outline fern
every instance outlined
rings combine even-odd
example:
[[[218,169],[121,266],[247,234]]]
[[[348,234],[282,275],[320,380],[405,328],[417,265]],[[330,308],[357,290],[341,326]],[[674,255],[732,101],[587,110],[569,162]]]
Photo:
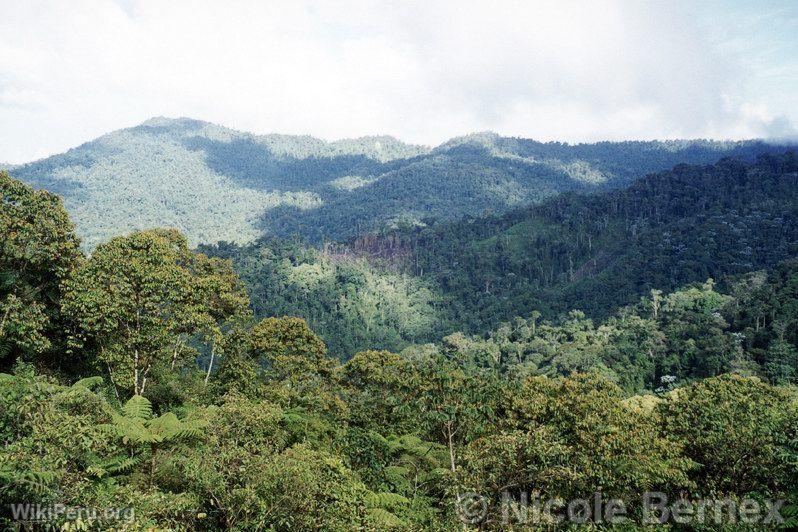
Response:
[[[76,382],[72,385],[72,388],[82,387],[90,390],[103,383],[103,378],[99,376],[94,376],[81,379]]]
[[[143,420],[149,419],[152,415],[152,406],[149,400],[142,396],[138,395],[133,395],[125,404],[122,409],[125,417],[134,419]]]
[[[372,526],[377,530],[396,529],[403,529],[407,527],[407,523],[392,513],[381,508],[371,508],[366,510],[367,515],[367,519]]]
[[[12,287],[16,284],[17,276],[12,270],[0,270],[0,293],[10,291]]]
[[[0,359],[8,358],[11,354],[12,347],[11,342],[4,338],[0,336]],[[2,331],[0,331],[0,334],[2,334]]]
[[[49,492],[49,486],[53,484],[57,476],[55,472],[49,471],[36,471],[32,470],[24,471],[19,471],[7,464],[0,465],[0,493],[13,487],[22,487],[26,488],[36,495],[41,495]]]
[[[140,462],[140,457],[134,457],[123,455],[118,455],[103,459],[92,457],[86,471],[91,475],[100,478],[111,475],[128,472]]]
[[[198,437],[203,434],[203,429],[208,425],[208,421],[197,419],[181,420],[171,412],[152,418],[152,406],[149,400],[136,394],[122,406],[122,414],[113,414],[112,423],[103,426],[121,438],[123,443],[132,447],[134,452],[140,453],[133,457],[135,461],[119,460],[115,457],[107,458],[107,468],[101,463],[96,464],[95,473],[101,476],[107,472],[112,474],[115,470],[108,467],[115,467],[117,471],[123,471],[136,465],[140,459],[142,454],[148,450],[150,454],[150,477],[154,477],[155,463],[155,458],[161,445],[174,443],[179,440]]]
[[[377,508],[393,510],[399,508],[408,506],[411,501],[402,495],[390,492],[373,492],[369,491],[364,498],[365,503],[367,508]]]

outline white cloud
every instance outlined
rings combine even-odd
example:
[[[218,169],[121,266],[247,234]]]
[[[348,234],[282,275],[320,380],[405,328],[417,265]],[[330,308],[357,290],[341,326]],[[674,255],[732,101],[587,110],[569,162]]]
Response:
[[[745,53],[712,40],[686,4],[623,2],[514,1],[496,2],[446,1],[378,2],[362,1],[200,2],[151,0],[43,2],[0,1],[0,160],[19,162],[66,149],[108,131],[135,124],[155,115],[190,116],[256,132],[308,133],[327,138],[389,133],[409,141],[434,144],[458,134],[487,129],[510,135],[575,141],[605,139],[685,137],[744,137],[790,134],[796,117],[780,106],[780,93],[763,94],[756,62],[747,63]],[[798,87],[782,80],[773,91],[787,92]],[[795,72],[795,63],[782,66]]]

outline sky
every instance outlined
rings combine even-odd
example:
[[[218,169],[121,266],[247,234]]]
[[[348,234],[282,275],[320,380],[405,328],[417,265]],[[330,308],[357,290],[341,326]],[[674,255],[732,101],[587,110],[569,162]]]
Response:
[[[394,0],[278,1],[85,0],[41,1],[0,0],[0,162],[21,163],[58,153],[116,129],[136,125],[153,116],[192,117],[255,133],[309,134],[328,139],[387,133],[408,142],[435,145],[460,134],[490,130],[503,135],[572,142],[604,140],[686,138],[779,138],[795,136],[798,123],[798,3],[794,1],[545,1]]]

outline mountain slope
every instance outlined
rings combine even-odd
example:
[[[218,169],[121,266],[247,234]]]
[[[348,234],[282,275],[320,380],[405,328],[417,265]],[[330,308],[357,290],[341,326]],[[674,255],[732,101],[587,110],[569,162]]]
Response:
[[[670,168],[679,163],[708,164],[728,155],[752,161],[758,154],[773,151],[773,147],[757,142],[670,141],[666,142],[631,142],[570,145],[500,137],[491,133],[482,133],[451,140],[435,149],[428,155],[411,160],[396,169],[374,177],[366,184],[350,191],[329,196],[317,207],[300,212],[288,205],[265,212],[261,227],[270,233],[282,236],[298,235],[317,243],[327,240],[343,240],[371,231],[379,231],[405,226],[423,225],[433,220],[452,220],[467,215],[477,216],[487,213],[503,213],[518,207],[536,203],[566,191],[584,191],[605,190],[622,187],[645,174]]]
[[[593,194],[566,193],[535,206],[517,209],[508,214],[399,230],[392,233],[359,237],[342,246],[328,246],[319,251],[269,238],[243,248],[229,245],[202,248],[205,252],[231,259],[247,285],[257,315],[296,315],[308,319],[338,355],[347,356],[368,346],[398,350],[408,344],[434,341],[454,331],[482,333],[516,316],[529,316],[536,310],[549,319],[572,309],[582,309],[590,318],[602,318],[656,289],[669,291],[713,277],[720,282],[755,270],[766,269],[798,254],[798,160],[793,152],[778,156],[766,155],[753,164],[727,159],[710,166],[684,165],[640,179],[626,189]],[[387,296],[374,297],[385,283],[394,287]]]
[[[195,120],[154,119],[136,127],[115,132],[61,154],[13,169],[15,177],[62,195],[84,241],[89,248],[106,239],[132,230],[160,226],[176,227],[187,234],[193,243],[222,240],[249,241],[261,234],[254,226],[263,212],[280,205],[290,205],[300,210],[320,205],[321,199],[313,190],[317,182],[347,174],[354,168],[375,168],[397,156],[415,155],[423,150],[386,138],[371,138],[328,143],[310,137],[272,136],[257,137]]]
[[[603,316],[619,306],[634,302],[652,289],[670,290],[711,277],[718,279],[768,267],[798,254],[798,159],[793,151],[780,156],[763,155],[753,164],[727,159],[710,166],[679,165],[669,172],[655,173],[633,183],[629,188],[596,195],[566,194],[539,205],[500,217],[467,221],[405,234],[406,245],[415,249],[409,266],[414,273],[434,278],[446,300],[454,323],[476,330],[534,309],[549,315],[575,308],[585,310],[592,316]]]
[[[689,141],[607,143],[572,145],[505,138],[486,133],[454,139],[432,150],[383,136],[327,142],[308,136],[271,135],[257,136],[195,120],[156,118],[132,128],[117,131],[58,155],[11,169],[12,176],[62,195],[87,249],[115,235],[138,229],[160,226],[176,227],[185,233],[192,244],[211,243],[221,240],[244,243],[266,234],[287,236],[295,233],[313,241],[345,239],[370,231],[488,212],[501,213],[570,190],[599,190],[619,187],[646,173],[669,168],[681,162],[708,164],[726,155],[750,159],[773,148],[760,142],[723,142]]]

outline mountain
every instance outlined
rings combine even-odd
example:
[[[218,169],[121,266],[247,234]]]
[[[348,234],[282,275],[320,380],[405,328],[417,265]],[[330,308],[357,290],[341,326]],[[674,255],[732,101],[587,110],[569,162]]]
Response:
[[[653,289],[668,291],[709,278],[722,279],[769,267],[798,254],[798,158],[793,150],[781,155],[761,155],[754,164],[727,158],[714,165],[677,165],[673,170],[648,175],[624,189],[598,194],[565,194],[536,206],[520,209],[503,216],[469,220],[392,235],[391,242],[404,239],[403,247],[413,249],[406,262],[411,273],[434,279],[455,324],[475,331],[536,309],[548,316],[578,308],[595,317],[605,316],[618,307],[633,303]]]
[[[264,234],[283,236],[297,234],[313,242],[351,238],[362,233],[486,213],[501,213],[571,190],[601,190],[623,186],[646,173],[666,169],[681,162],[705,164],[729,155],[747,160],[775,148],[758,141],[734,142],[687,141],[578,144],[545,143],[481,133],[450,140],[434,149],[406,144],[386,135],[328,142],[308,136],[254,135],[191,119],[154,118],[134,127],[113,132],[61,154],[13,168],[12,176],[62,195],[86,248],[130,230],[162,226],[183,230],[192,244],[226,241],[247,243]]]
[[[311,137],[278,135],[254,136],[196,120],[155,118],[135,127],[110,133],[62,154],[13,169],[14,177],[60,194],[75,222],[86,247],[91,248],[101,241],[132,230],[160,226],[175,227],[186,233],[193,243],[226,240],[246,242],[260,235],[256,225],[264,211],[282,205],[291,205],[300,210],[320,205],[322,200],[314,190],[319,184],[357,171],[375,172],[390,160],[422,154],[426,149],[407,145],[388,137],[373,137],[328,143]]]
[[[345,244],[313,249],[298,242],[287,242],[269,238],[243,248],[229,244],[201,247],[203,252],[231,259],[248,287],[255,311],[259,316],[296,315],[307,319],[337,354],[347,356],[366,346],[392,349],[435,340],[454,331],[482,333],[516,316],[530,316],[535,310],[550,319],[575,308],[598,320],[650,293],[652,289],[670,291],[712,278],[722,282],[756,270],[767,269],[798,254],[798,159],[793,151],[780,155],[761,155],[754,164],[727,158],[714,165],[679,165],[669,171],[651,174],[623,189],[590,194],[572,192],[502,215],[400,229],[386,234],[361,236]]]

